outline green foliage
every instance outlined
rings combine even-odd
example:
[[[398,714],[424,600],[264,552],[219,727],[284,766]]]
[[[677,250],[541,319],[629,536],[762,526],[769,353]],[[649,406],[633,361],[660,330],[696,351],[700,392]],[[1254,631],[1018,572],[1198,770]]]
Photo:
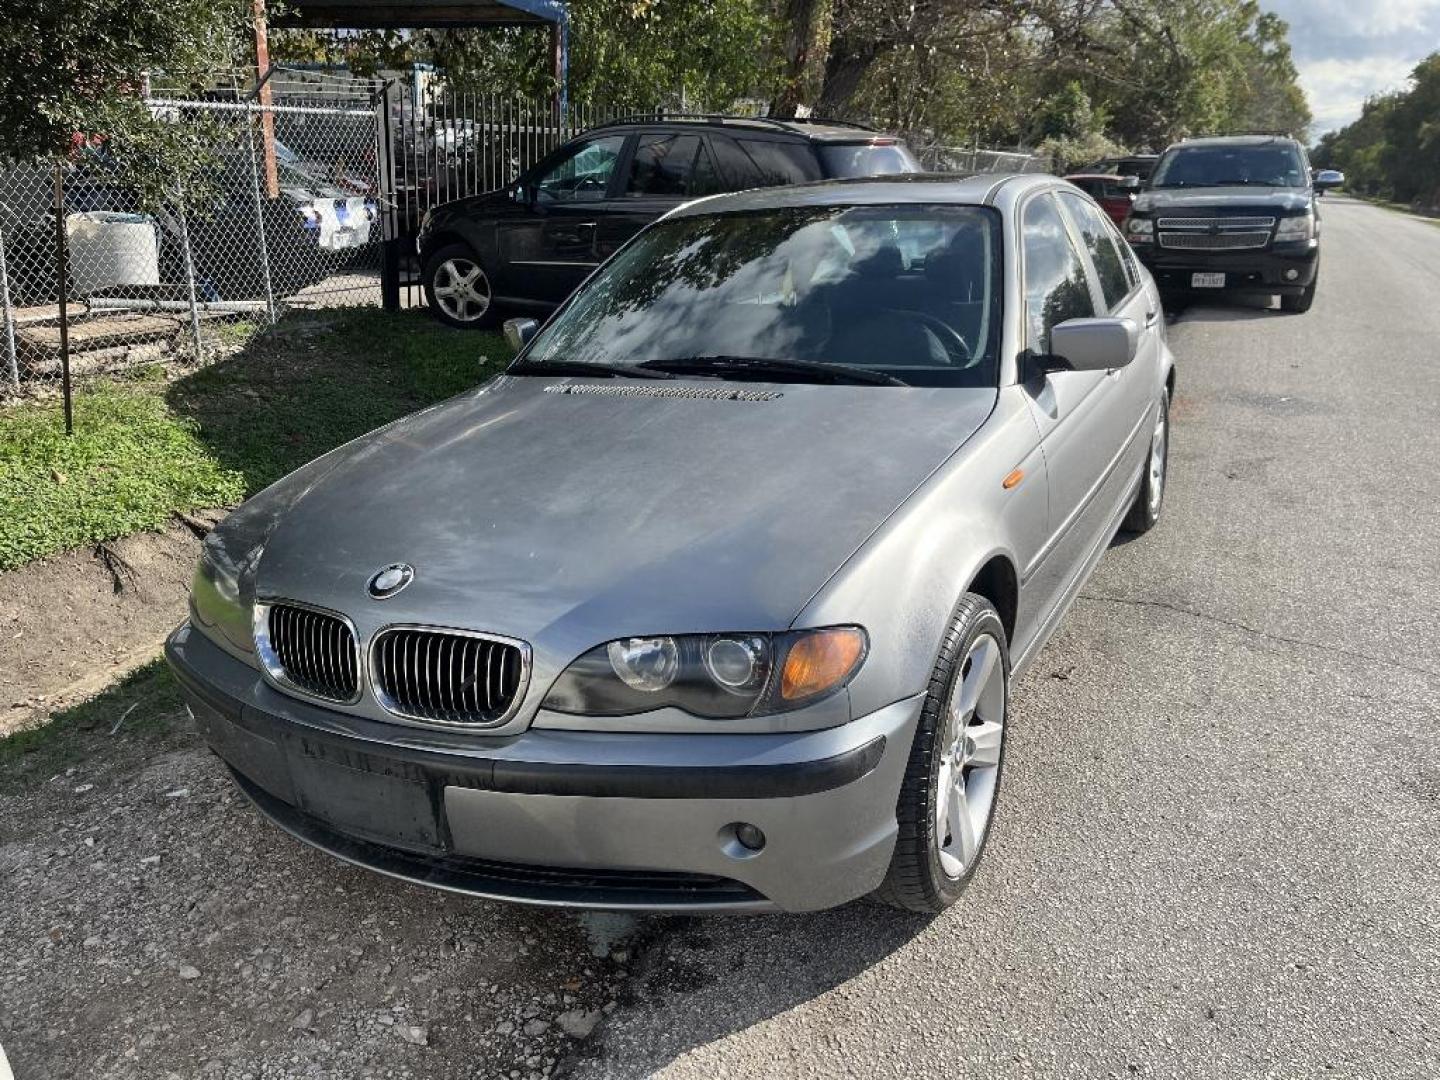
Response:
[[[76,393],[75,435],[65,437],[58,402],[27,404],[0,411],[0,569],[8,569],[55,552],[166,525],[174,513],[235,503],[331,448],[416,409],[451,396],[497,372],[512,354],[500,336],[447,330],[422,314],[359,309],[315,319],[290,319],[234,357],[169,385],[157,379],[126,384],[98,383]]]
[[[759,44],[772,40],[778,29],[764,0],[571,0],[570,93],[575,100],[646,109],[664,103],[695,109],[723,109],[769,85],[775,68],[773,52]],[[281,31],[272,36],[272,57],[279,60],[345,62],[357,75],[404,67],[416,62],[435,64],[456,90],[542,96],[554,91],[550,67],[548,30],[474,28],[412,32],[374,31],[338,36],[306,31]]]
[[[142,382],[132,385],[101,383],[75,397],[75,435],[66,437],[58,402],[17,406],[0,413],[0,569],[8,569],[59,550],[115,538],[135,531],[163,526],[175,511],[238,502],[244,492],[242,476],[213,458],[201,440],[194,424],[168,412],[161,395],[163,384]]]
[[[1313,160],[1318,167],[1337,168],[1345,172],[1347,187],[1359,193],[1428,208],[1440,208],[1440,52],[1435,52],[1415,67],[1409,89],[1371,99],[1365,105],[1360,118],[1345,128],[1325,135],[1316,150]]]
[[[160,202],[167,187],[206,168],[206,158],[198,149],[208,133],[193,121],[153,114],[141,99],[146,71],[165,70],[172,80],[201,79],[245,52],[249,5],[242,0],[27,0],[7,6],[4,35],[0,35],[0,161],[19,162],[72,156],[79,148],[103,143],[118,180],[134,187],[146,202]]]

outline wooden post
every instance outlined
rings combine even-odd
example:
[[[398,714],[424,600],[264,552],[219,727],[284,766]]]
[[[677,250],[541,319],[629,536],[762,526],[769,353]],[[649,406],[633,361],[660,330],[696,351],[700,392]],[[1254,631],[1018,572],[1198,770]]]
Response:
[[[259,84],[258,99],[262,137],[262,151],[266,193],[271,200],[279,196],[278,172],[275,147],[274,116],[269,107],[272,103],[272,92],[269,80],[270,69],[266,7],[266,0],[253,0],[253,16],[255,39],[255,59],[256,77]]]

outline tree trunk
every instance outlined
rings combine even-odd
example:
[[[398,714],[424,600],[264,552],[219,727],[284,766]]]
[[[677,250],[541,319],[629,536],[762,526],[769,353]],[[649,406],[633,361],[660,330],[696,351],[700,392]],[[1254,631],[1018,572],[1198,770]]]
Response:
[[[839,118],[844,118],[863,79],[881,53],[878,42],[841,39],[833,41],[825,69],[824,81],[816,111],[818,115]]]
[[[786,29],[783,45],[784,69],[779,90],[771,107],[771,115],[780,118],[792,118],[805,96],[810,69],[816,59],[822,25],[828,9],[828,0],[785,0],[781,16]]]

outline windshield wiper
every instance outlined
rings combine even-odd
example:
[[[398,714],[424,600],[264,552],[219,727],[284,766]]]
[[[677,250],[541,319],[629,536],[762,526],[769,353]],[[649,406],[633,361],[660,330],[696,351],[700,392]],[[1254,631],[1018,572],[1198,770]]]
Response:
[[[543,361],[527,361],[511,365],[507,370],[508,374],[526,376],[541,376],[568,375],[602,377],[625,377],[651,379],[674,379],[675,375],[665,371],[638,365],[577,361],[560,359]]]
[[[831,382],[876,385],[907,386],[911,384],[884,372],[868,368],[829,362],[722,355],[695,356],[644,362],[643,367],[686,374],[745,374],[762,378],[766,376],[794,377],[799,376],[819,377]]]

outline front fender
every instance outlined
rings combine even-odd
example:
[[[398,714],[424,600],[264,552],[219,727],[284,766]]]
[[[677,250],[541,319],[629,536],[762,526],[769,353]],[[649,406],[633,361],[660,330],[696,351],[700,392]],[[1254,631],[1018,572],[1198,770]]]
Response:
[[[925,689],[957,601],[991,558],[1005,558],[1016,572],[1031,560],[1044,541],[1048,508],[1047,479],[1037,431],[1018,387],[1001,388],[995,410],[985,424],[884,522],[813,597],[792,625],[799,627],[859,623],[870,636],[870,655],[850,687],[853,715],[862,715]],[[1023,645],[1035,617],[1020,595],[1012,651]],[[1023,476],[1007,488],[1004,481],[1018,472]]]

